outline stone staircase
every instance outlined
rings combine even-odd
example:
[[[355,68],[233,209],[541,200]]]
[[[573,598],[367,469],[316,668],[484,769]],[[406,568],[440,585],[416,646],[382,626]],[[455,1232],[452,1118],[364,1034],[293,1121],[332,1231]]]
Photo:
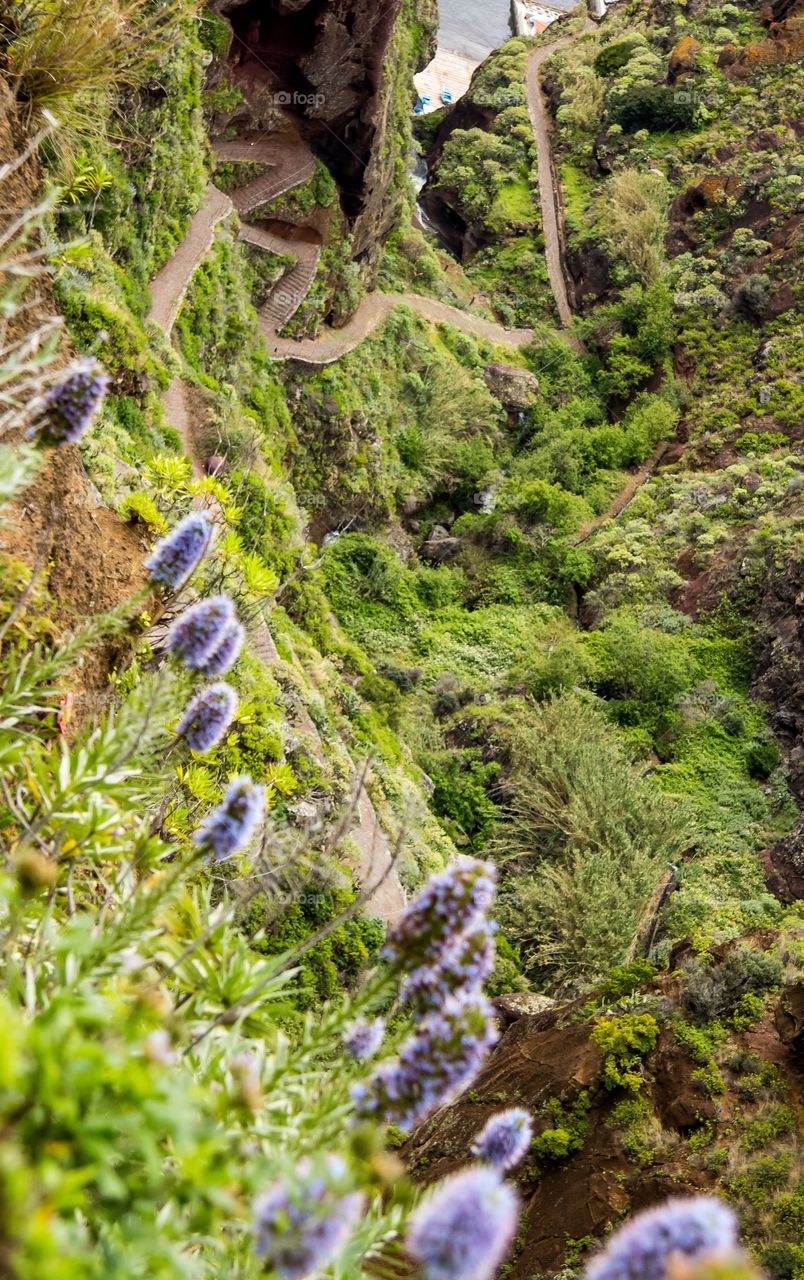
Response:
[[[308,293],[315,278],[322,251],[321,245],[306,241],[296,240],[289,236],[285,238],[258,226],[244,224],[239,237],[245,242],[281,256],[291,256],[296,258],[295,266],[285,272],[258,313],[261,333],[272,340],[296,312]]]

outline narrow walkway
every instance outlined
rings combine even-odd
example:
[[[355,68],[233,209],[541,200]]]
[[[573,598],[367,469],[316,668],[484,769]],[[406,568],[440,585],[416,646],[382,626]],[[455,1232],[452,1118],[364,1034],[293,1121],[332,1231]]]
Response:
[[[587,18],[582,29],[578,32],[566,35],[534,50],[528,58],[526,77],[527,102],[536,145],[539,189],[547,270],[561,325],[565,329],[569,326],[572,316],[563,268],[563,245],[562,222],[559,213],[561,205],[560,192],[552,154],[552,124],[541,85],[540,72],[543,62],[560,48],[597,27],[591,18]]]
[[[299,308],[309,292],[316,275],[322,252],[322,245],[290,235],[284,237],[263,227],[243,224],[240,231],[240,240],[280,256],[295,258],[295,265],[283,274],[267,300],[258,311],[261,333],[271,341],[288,322]]]
[[[210,141],[218,159],[222,161],[259,163],[270,166],[269,171],[258,175],[233,193],[232,202],[242,217],[261,205],[275,200],[312,178],[316,169],[315,157],[309,147],[295,135],[245,135],[229,141]]]
[[[619,516],[630,504],[636,495],[652,476],[670,446],[670,441],[662,442],[652,456],[635,472],[630,477],[626,484],[613,500],[605,512],[582,525],[569,540],[572,545],[579,545],[586,541],[598,528]]]
[[[386,294],[375,292],[366,297],[347,324],[337,329],[327,327],[320,336],[312,339],[293,340],[279,338],[267,328],[262,332],[274,360],[293,360],[317,366],[330,365],[353,350],[383,323],[397,306],[408,306],[422,318],[432,322],[452,325],[463,332],[497,345],[519,348],[531,342],[534,336],[532,329],[507,329],[500,325],[430,298],[413,294]]]
[[[359,852],[355,872],[363,888],[375,886],[365,901],[365,909],[389,924],[405,909],[406,897],[396,869],[391,848],[362,779],[358,787],[347,833]],[[232,201],[210,185],[203,204],[192,220],[187,235],[168,264],[160,271],[151,284],[152,306],[151,316],[169,339],[175,321],[194,274],[213,244],[216,225],[232,211]],[[163,405],[167,419],[180,434],[196,478],[203,476],[203,468],[194,448],[185,381],[178,375],[171,382],[163,397]],[[268,668],[281,660],[266,619],[260,615],[249,625],[249,634],[255,655]],[[303,704],[299,703],[296,719],[297,726],[311,739],[311,745],[323,763],[325,756],[324,747],[317,729]],[[353,766],[354,779],[361,777]]]
[[[232,202],[227,196],[209,183],[202,205],[192,219],[187,233],[169,261],[164,265],[151,282],[150,289],[152,304],[149,318],[155,322],[169,338],[193,275],[214,244],[216,226],[232,212]]]

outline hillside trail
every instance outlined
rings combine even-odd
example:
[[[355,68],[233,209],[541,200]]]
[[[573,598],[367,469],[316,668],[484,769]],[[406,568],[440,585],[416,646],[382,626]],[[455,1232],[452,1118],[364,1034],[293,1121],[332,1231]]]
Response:
[[[543,63],[559,49],[595,29],[597,24],[588,16],[583,26],[579,31],[557,38],[549,44],[538,47],[529,55],[526,72],[526,89],[528,108],[536,146],[539,189],[547,271],[562,329],[566,330],[571,323],[572,317],[563,266],[564,254],[563,231],[563,219],[560,215],[561,195],[553,157],[552,136],[552,123],[542,88],[540,74]],[[582,351],[584,346],[576,339],[570,339],[571,344]]]
[[[652,476],[670,447],[670,442],[664,441],[636,472],[631,475],[623,489],[619,491],[606,510],[598,516],[580,526],[570,539],[571,545],[579,545],[585,542],[598,528],[619,516],[631,503],[641,489]]]
[[[544,62],[558,50],[596,29],[599,23],[587,16],[582,28],[537,48],[529,55],[526,73],[526,89],[528,106],[536,147],[546,266],[561,325],[565,331],[572,321],[573,313],[570,305],[564,268],[565,242],[562,193],[554,161],[552,121],[541,83],[541,69]],[[573,545],[581,545],[599,528],[621,514],[652,476],[669,448],[669,442],[663,442],[636,472],[630,475],[626,483],[602,514],[582,525],[570,540]],[[569,334],[564,334],[573,349],[581,355],[587,350],[581,340]]]

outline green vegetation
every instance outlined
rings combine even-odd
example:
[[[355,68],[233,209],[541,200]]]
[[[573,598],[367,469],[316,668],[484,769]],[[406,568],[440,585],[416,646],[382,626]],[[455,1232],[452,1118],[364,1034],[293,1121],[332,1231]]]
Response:
[[[804,563],[797,206],[804,174],[788,108],[800,76],[753,9],[629,3],[545,61],[545,86],[555,125],[575,317],[569,334],[554,329],[523,75],[533,41],[511,40],[479,69],[467,102],[417,130],[441,149],[432,181],[461,264],[410,225],[411,72],[429,51],[434,6],[407,0],[386,52],[369,173],[374,243],[327,165],[257,216],[314,224],[323,243],[318,273],[287,334],[309,336],[352,315],[378,270],[382,290],[419,293],[535,330],[528,347],[500,348],[400,307],[355,350],[327,367],[271,360],[255,314],[292,261],[240,243],[235,219],[225,220],[190,283],[169,342],[149,318],[148,284],[181,242],[209,179],[209,138],[252,110],[227,61],[232,29],[223,17],[167,3],[107,6],[63,0],[1,9],[3,66],[27,129],[52,105],[64,127],[41,146],[45,180],[55,191],[10,253],[43,243],[72,346],[97,356],[112,380],[101,412],[79,447],[65,457],[66,521],[43,547],[25,545],[25,523],[46,508],[38,490],[2,569],[0,676],[41,666],[21,713],[0,701],[1,761],[11,769],[0,830],[10,851],[0,883],[8,1033],[0,1058],[0,1197],[21,1276],[253,1276],[247,1206],[269,1181],[323,1142],[344,1152],[353,1185],[371,1192],[364,1241],[396,1233],[413,1193],[379,1149],[405,1145],[402,1131],[345,1130],[351,1067],[338,1046],[347,1019],[390,1006],[392,991],[371,985],[384,930],[359,897],[368,797],[408,893],[462,851],[497,863],[497,963],[488,994],[535,991],[578,1001],[551,1014],[560,1032],[589,1034],[601,1057],[599,1077],[538,1105],[529,1178],[546,1179],[583,1150],[600,1107],[627,1196],[644,1171],[669,1188],[687,1165],[739,1207],[747,1241],[774,1280],[804,1277],[794,1097],[764,1053],[781,988],[801,974],[800,918],[771,895],[759,855],[795,829],[801,801],[800,641],[794,625]],[[203,502],[220,525],[201,589],[230,592],[250,635],[231,678],[240,706],[222,741],[202,757],[183,750],[173,731],[190,686],[183,675],[162,684],[162,603],[149,596],[90,626],[83,662],[64,640],[96,590],[93,549],[114,534],[134,571],[153,540]],[[198,818],[244,773],[267,788],[265,848],[214,866],[194,861]],[[46,390],[52,349],[45,326],[28,347],[0,351],[0,412],[19,436],[29,425],[3,389],[19,376]],[[0,448],[0,493],[7,499],[32,480],[36,458],[23,446],[13,467]],[[235,187],[259,170],[242,163],[218,167],[212,180]],[[84,540],[64,573],[63,543],[79,516]],[[81,19],[88,37],[76,53],[65,12]],[[172,383],[186,412],[171,421],[164,394]],[[407,1032],[407,1015],[392,1006],[390,1039]],[[196,477],[193,462],[223,460],[215,476]],[[82,776],[102,779],[90,807]],[[569,1241],[568,1268],[591,1241]],[[394,1265],[380,1249],[365,1273]],[[363,1275],[357,1252],[342,1274]]]
[[[642,1088],[644,1077],[640,1069],[641,1059],[654,1048],[659,1034],[658,1024],[650,1014],[625,1014],[617,1018],[599,1020],[590,1037],[604,1054],[602,1080],[605,1088],[610,1090],[623,1089],[636,1093]]]

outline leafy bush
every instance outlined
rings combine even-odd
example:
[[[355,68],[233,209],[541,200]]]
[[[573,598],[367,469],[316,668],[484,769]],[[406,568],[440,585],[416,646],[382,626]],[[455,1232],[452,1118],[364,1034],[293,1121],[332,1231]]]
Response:
[[[633,133],[644,128],[652,132],[681,131],[691,129],[695,123],[696,107],[691,95],[680,95],[671,88],[647,83],[636,83],[620,93],[610,106],[610,117],[627,132]]]
[[[615,41],[604,46],[595,57],[594,68],[598,75],[608,77],[626,65],[639,44],[637,40],[629,39]]]
[[[650,1014],[628,1014],[620,1017],[600,1020],[593,1029],[590,1039],[604,1052],[602,1080],[605,1088],[612,1090],[622,1088],[635,1093],[641,1088],[644,1078],[640,1068],[641,1059],[655,1047],[659,1034],[659,1026]]]
[[[698,961],[688,971],[685,979],[684,1004],[700,1022],[708,1022],[735,1013],[744,995],[766,995],[781,983],[784,966],[779,958],[744,946],[737,946],[717,963],[704,959]]]

